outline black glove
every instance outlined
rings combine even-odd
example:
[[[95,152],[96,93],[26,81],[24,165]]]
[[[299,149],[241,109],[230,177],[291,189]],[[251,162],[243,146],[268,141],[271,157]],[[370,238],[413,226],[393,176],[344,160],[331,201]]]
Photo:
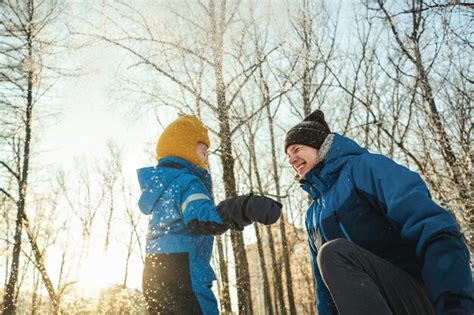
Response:
[[[231,229],[236,230],[242,231],[245,226],[252,223],[250,219],[245,215],[243,210],[247,202],[251,195],[244,195],[240,196],[229,198],[219,203],[216,208],[219,215],[224,223],[228,225]]]
[[[247,201],[246,206],[244,211],[247,217],[253,222],[258,222],[263,224],[268,225],[275,223],[279,218],[281,214],[282,204],[279,202],[267,197],[263,196],[251,195]]]
[[[222,220],[232,229],[241,231],[245,226],[250,224],[253,222],[259,222],[265,224],[271,224],[277,221],[281,213],[282,204],[270,198],[262,196],[258,196],[251,194],[240,196],[226,199],[217,205],[217,210]]]

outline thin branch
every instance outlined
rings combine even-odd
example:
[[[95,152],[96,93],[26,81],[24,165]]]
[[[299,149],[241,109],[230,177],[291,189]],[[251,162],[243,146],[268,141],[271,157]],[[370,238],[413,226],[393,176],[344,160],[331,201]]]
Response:
[[[20,176],[8,166],[5,162],[1,161],[0,160],[0,164],[4,166],[8,171],[11,175],[13,175],[19,182],[20,180]]]
[[[0,192],[4,193],[10,200],[11,198],[11,201],[16,202],[17,202],[7,191],[2,188],[0,188]]]

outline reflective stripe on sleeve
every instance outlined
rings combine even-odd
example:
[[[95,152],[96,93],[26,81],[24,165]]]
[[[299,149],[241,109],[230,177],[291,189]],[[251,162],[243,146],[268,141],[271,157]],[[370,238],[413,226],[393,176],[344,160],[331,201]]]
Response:
[[[183,202],[181,206],[182,212],[184,214],[189,203],[193,201],[200,200],[210,200],[210,198],[208,195],[201,193],[195,193],[197,194],[193,194],[187,197],[185,201]]]

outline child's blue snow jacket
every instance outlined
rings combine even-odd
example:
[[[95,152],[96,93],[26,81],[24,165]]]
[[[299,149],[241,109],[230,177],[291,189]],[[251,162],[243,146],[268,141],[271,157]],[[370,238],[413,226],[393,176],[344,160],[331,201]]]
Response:
[[[370,153],[350,139],[337,134],[329,134],[319,152],[320,162],[301,180],[302,188],[310,194],[313,200],[306,214],[306,226],[308,234],[312,263],[316,285],[319,314],[335,314],[336,310],[318,269],[316,257],[320,246],[330,240],[341,238],[349,240],[396,265],[424,283],[439,314],[450,296],[456,295],[466,303],[465,308],[471,310],[473,298],[473,288],[471,272],[469,268],[469,254],[458,228],[451,214],[433,202],[425,184],[418,174],[381,155]]]
[[[213,234],[221,234],[227,230],[228,226],[223,223],[216,210],[212,195],[211,178],[207,171],[179,158],[168,157],[160,159],[157,166],[138,169],[138,177],[142,192],[139,202],[139,208],[146,215],[152,215],[149,225],[146,246],[146,255],[161,254],[169,254],[167,256],[185,253],[189,260],[189,264],[184,270],[189,269],[192,286],[200,305],[203,314],[217,314],[217,303],[211,290],[212,282],[216,278],[210,264],[213,243]],[[185,278],[189,275],[179,275]]]

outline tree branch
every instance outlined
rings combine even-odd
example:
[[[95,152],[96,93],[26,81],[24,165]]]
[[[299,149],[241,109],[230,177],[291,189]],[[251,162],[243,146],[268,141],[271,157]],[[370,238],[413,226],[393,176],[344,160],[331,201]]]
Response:
[[[20,179],[19,175],[10,168],[5,162],[1,161],[0,160],[0,164],[4,166],[8,171],[11,175],[13,175],[19,182],[20,180]]]
[[[16,202],[16,201],[7,191],[2,188],[0,188],[0,192],[1,192],[6,195],[10,200],[11,198],[11,201]]]

